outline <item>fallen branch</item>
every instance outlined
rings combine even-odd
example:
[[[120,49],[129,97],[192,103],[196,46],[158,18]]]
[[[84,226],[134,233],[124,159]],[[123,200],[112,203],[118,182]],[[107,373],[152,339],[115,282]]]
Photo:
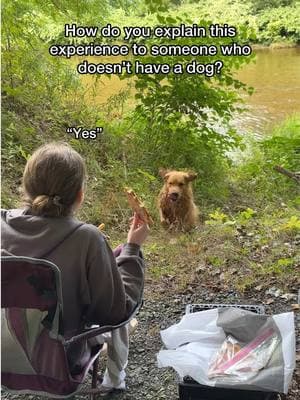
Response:
[[[294,180],[299,184],[300,184],[300,173],[298,172],[293,172],[289,171],[286,169],[278,165],[274,167],[274,170]]]

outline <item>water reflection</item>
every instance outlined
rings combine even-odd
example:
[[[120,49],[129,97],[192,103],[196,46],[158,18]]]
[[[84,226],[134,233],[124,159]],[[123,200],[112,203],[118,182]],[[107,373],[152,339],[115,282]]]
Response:
[[[295,48],[270,50],[270,49],[256,50],[256,63],[252,63],[244,67],[237,75],[240,80],[255,88],[255,93],[251,96],[245,96],[245,101],[248,106],[248,110],[244,113],[235,116],[235,124],[244,132],[250,130],[259,135],[271,124],[284,120],[287,116],[300,111],[300,47]]]

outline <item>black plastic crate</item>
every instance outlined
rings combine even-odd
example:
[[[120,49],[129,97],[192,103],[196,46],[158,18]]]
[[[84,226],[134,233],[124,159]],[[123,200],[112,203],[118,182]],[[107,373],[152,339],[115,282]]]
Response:
[[[183,382],[179,382],[179,399],[182,400],[277,400],[278,396],[277,393],[269,392],[248,390],[232,389],[211,387],[199,384],[190,378],[185,378]]]
[[[199,384],[189,377],[185,377],[184,380],[179,382],[179,399],[182,400],[275,400],[278,398],[278,394],[273,392],[257,391],[249,390],[233,389],[212,387]],[[226,308],[231,307],[240,308],[245,310],[254,312],[261,315],[265,314],[265,308],[261,305],[250,305],[228,304],[188,304],[186,307],[186,314],[216,308]]]

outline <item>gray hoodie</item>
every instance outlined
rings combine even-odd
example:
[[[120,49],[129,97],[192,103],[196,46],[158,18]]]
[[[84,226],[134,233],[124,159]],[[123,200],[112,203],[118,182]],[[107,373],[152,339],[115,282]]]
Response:
[[[139,245],[126,244],[123,248],[119,257],[115,258],[105,238],[95,226],[81,222],[72,217],[49,218],[30,215],[26,209],[1,210],[2,254],[7,255],[25,256],[46,259],[56,264],[61,271],[64,313],[63,318],[65,336],[71,336],[78,332],[86,322],[103,325],[110,324],[116,324],[128,318],[142,298],[144,277],[144,265],[143,260],[139,254]]]

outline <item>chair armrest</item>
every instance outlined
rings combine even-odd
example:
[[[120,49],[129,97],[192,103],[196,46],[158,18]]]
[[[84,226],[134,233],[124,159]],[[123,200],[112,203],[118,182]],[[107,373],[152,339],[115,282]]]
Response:
[[[85,341],[86,340],[110,331],[123,327],[123,326],[128,324],[130,321],[135,315],[139,309],[141,305],[138,305],[127,320],[123,321],[118,324],[114,325],[104,325],[106,326],[93,325],[90,327],[85,329],[85,331],[66,340],[64,342],[65,345],[73,344],[81,341]]]

